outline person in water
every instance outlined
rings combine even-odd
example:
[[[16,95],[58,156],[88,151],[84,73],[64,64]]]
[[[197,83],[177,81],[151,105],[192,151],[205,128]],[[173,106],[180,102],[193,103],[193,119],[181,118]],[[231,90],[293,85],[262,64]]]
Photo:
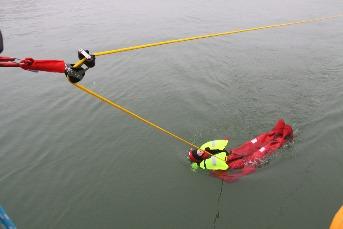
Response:
[[[192,168],[195,169],[199,168],[203,169],[217,171],[215,170],[225,171],[229,169],[240,169],[244,167],[244,160],[238,160],[243,158],[239,155],[234,155],[228,147],[229,145],[229,140],[224,139],[222,140],[215,140],[207,142],[198,149],[190,149],[188,153],[188,157],[192,164]]]
[[[293,138],[293,131],[291,126],[285,123],[283,119],[280,119],[270,131],[262,133],[253,139],[244,143],[239,147],[230,149],[228,148],[229,140],[216,140],[210,141],[204,144],[198,149],[190,149],[188,153],[188,157],[194,170],[199,168],[211,171],[211,174],[223,180],[230,181],[237,180],[241,175],[246,175],[255,171],[255,168],[265,161],[268,156],[272,155],[275,151],[281,147],[287,142]],[[228,175],[224,172],[229,169],[236,170],[241,169],[241,172],[233,175]]]
[[[229,170],[229,165],[225,162],[227,162],[227,158],[229,155],[229,151],[225,150],[228,145],[229,141],[227,140],[214,140],[208,142],[204,144],[198,149],[193,149],[191,148],[188,153],[189,160],[192,162],[192,168],[195,169],[199,168],[203,169],[212,170]]]

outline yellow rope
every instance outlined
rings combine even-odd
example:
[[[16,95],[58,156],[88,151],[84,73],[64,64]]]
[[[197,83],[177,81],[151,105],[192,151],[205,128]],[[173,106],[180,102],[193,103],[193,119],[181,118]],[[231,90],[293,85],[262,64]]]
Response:
[[[302,20],[292,21],[287,23],[283,23],[264,26],[236,30],[225,32],[203,35],[196,36],[185,38],[170,40],[159,42],[140,45],[123,48],[100,52],[95,52],[94,55],[97,56],[107,55],[117,53],[126,52],[134,50],[152,47],[164,45],[189,41],[198,39],[202,39],[220,36],[231,35],[240,33],[253,31],[260,30],[276,28],[289,26],[292,25],[310,23],[322,21],[332,19],[343,16],[343,14],[338,14],[338,15],[326,17],[322,17],[318,18]],[[74,65],[75,69],[81,66],[84,62],[85,58],[84,59],[77,61]]]
[[[80,84],[76,83],[74,84],[72,83],[74,86],[83,91],[91,95],[115,108],[120,110],[152,127],[172,137],[177,140],[197,149],[201,148],[200,147],[171,132],[163,128],[152,122],[147,120],[131,111],[117,104],[103,96],[99,94]],[[210,155],[215,157],[220,160],[224,161],[226,161],[216,156],[210,153],[211,152],[203,151]]]
[[[207,38],[219,36],[229,35],[246,32],[258,30],[268,29],[293,25],[300,24],[315,22],[332,19],[343,16],[343,14],[333,16],[329,17],[324,17],[312,19],[295,21],[286,23],[277,24],[265,26],[256,27],[245,29],[235,30],[226,32],[203,35],[186,38],[171,40],[164,41],[155,43],[151,43],[129,47],[106,51],[102,52],[97,52],[93,54],[96,56],[107,55],[117,53],[130,51],[140,49],[169,44]],[[74,86],[85,92],[110,105],[115,108],[120,110],[135,118],[156,129],[192,147],[199,149],[198,146],[171,132],[163,128],[152,122],[147,120],[131,111],[119,105],[99,94],[91,90],[80,84],[76,83],[75,82]],[[85,58],[73,64],[75,68],[79,67],[85,62]],[[206,152],[210,155],[215,157],[218,159],[226,161],[210,153]]]
[[[185,143],[191,146],[192,147],[199,148],[199,147],[188,141],[159,126],[145,119],[131,111],[119,105],[99,94],[91,90],[80,84],[73,84],[74,86],[91,95],[108,104],[122,111],[139,120],[169,135],[176,139]]]

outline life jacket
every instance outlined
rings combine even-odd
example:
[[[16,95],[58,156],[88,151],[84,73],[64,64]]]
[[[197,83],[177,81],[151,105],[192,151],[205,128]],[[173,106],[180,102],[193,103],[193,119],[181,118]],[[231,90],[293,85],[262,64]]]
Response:
[[[203,169],[212,170],[228,170],[229,168],[229,167],[226,162],[227,151],[224,151],[204,160],[199,163],[199,167]]]
[[[202,145],[201,145],[200,149],[203,150],[205,150],[208,146],[210,149],[211,150],[224,150],[227,145],[228,145],[229,141],[227,140],[215,140],[207,142]]]
[[[222,152],[227,152],[225,149],[227,145],[228,147],[229,141],[227,140],[215,140],[207,142],[202,145],[201,144],[200,150],[206,151],[206,147],[207,148],[211,149],[208,151],[213,155],[218,154]],[[212,156],[206,153],[205,153],[201,156],[203,160],[204,159],[206,159]]]

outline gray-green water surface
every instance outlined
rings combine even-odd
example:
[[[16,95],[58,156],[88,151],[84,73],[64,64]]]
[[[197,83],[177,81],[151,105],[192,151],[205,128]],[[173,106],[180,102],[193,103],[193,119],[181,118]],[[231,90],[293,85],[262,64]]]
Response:
[[[296,136],[294,144],[280,151],[269,164],[234,184],[227,184],[203,174],[192,172],[185,156],[188,147],[77,90],[67,82],[62,74],[28,72],[17,69],[0,69],[0,201],[20,229],[91,228],[242,228],[280,229],[299,228],[327,228],[334,213],[343,202],[343,152],[341,144],[343,137],[343,18],[328,21],[247,33],[152,48],[98,58],[96,67],[88,72],[82,83],[143,116],[197,144],[229,135],[233,147],[272,127],[277,119],[282,118],[294,126]],[[145,43],[284,22],[333,15],[343,12],[343,2],[336,0],[273,1],[269,0],[251,1],[200,0],[178,1],[139,0],[95,1],[38,0],[34,1],[2,0],[0,4],[0,27],[3,33],[5,45],[4,56],[58,59],[74,62],[79,48],[101,51]]]

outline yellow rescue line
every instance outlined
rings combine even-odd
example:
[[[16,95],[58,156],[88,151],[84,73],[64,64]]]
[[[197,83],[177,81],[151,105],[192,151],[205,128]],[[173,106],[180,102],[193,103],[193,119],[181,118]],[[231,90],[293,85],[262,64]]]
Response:
[[[232,30],[232,31],[202,35],[185,38],[170,40],[159,42],[140,45],[117,49],[99,52],[92,53],[96,56],[99,56],[112,54],[131,51],[135,50],[140,49],[158,46],[170,44],[183,42],[190,41],[198,39],[202,39],[221,36],[231,35],[246,32],[276,28],[284,27],[294,25],[301,24],[318,22],[332,19],[343,16],[343,14],[337,14],[339,15],[324,17],[302,20],[293,21],[285,23],[275,24],[263,26],[255,27],[244,29]],[[85,58],[76,62],[73,67],[77,68],[84,64]]]
[[[76,83],[74,84],[72,83],[75,87],[95,97],[101,101],[106,103],[115,108],[120,110],[129,115],[158,130],[172,137],[177,140],[197,149],[201,148],[191,142],[186,140],[183,138],[169,131],[150,121],[127,109],[114,102],[103,96],[99,94],[80,84]],[[215,157],[220,160],[224,161],[226,161],[214,155],[209,152],[206,152],[210,155]]]
[[[234,34],[252,31],[282,27],[299,24],[310,23],[322,21],[332,19],[343,16],[343,14],[333,16],[310,19],[294,21],[286,23],[276,24],[245,29],[242,29],[225,32],[205,35],[195,36],[187,38],[177,39],[164,41],[155,43],[151,43],[129,47],[112,50],[102,52],[98,52],[92,53],[96,56],[99,56],[130,51],[140,49],[169,44],[207,38]],[[200,148],[194,144],[175,134],[163,128],[152,122],[145,119],[131,111],[117,104],[103,96],[91,90],[80,84],[76,83],[72,84],[76,87],[85,92],[110,105],[115,108],[120,110],[135,118],[156,129],[172,137],[177,140],[197,149]],[[74,68],[78,68],[83,64],[86,59],[84,58],[74,64]],[[214,155],[210,154],[212,153],[206,152],[210,155],[215,157],[220,160],[224,160]]]

